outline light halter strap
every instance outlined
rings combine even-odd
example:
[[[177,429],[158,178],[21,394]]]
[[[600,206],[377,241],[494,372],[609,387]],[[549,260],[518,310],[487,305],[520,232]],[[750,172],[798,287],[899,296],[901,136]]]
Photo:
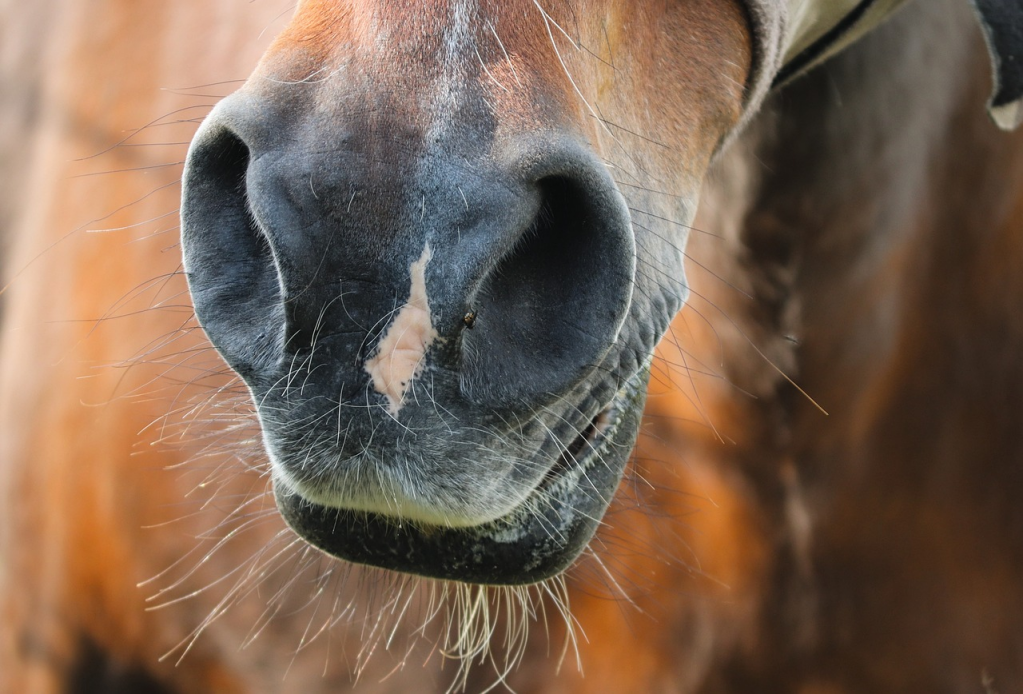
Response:
[[[745,111],[739,129],[751,119],[768,93],[774,88],[785,84],[848,46],[889,17],[910,0],[745,0],[750,19],[753,42],[753,66],[746,92]],[[971,0],[983,30],[991,60],[994,78],[994,90],[988,106],[992,118],[1002,129],[1013,129],[1023,123],[1023,0]]]
[[[782,53],[782,66],[773,80],[773,85],[777,86],[806,71],[850,45],[879,24],[908,0],[786,0],[787,12],[785,47]]]
[[[753,53],[752,65],[745,96],[744,111],[740,124],[730,139],[750,121],[770,91],[811,68],[848,45],[879,23],[908,0],[744,0],[750,22]]]

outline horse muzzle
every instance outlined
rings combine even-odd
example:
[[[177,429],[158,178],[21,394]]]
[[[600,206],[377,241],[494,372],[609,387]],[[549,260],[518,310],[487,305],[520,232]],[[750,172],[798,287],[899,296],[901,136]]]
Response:
[[[248,385],[256,404],[272,466],[278,505],[290,525],[313,545],[344,559],[428,576],[483,583],[530,583],[562,571],[585,546],[613,495],[636,437],[647,372],[642,358],[623,372],[620,336],[631,306],[636,268],[636,249],[627,205],[596,153],[572,129],[540,125],[510,129],[485,99],[466,96],[450,119],[431,118],[350,98],[320,99],[314,85],[264,85],[244,89],[221,103],[201,127],[189,153],[183,185],[182,236],[185,270],[199,322],[220,354]]]

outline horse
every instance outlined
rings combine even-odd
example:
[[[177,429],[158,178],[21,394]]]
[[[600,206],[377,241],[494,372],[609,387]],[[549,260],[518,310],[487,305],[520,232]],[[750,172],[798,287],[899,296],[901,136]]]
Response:
[[[0,690],[14,692],[509,691],[530,692],[1005,692],[1023,687],[1023,435],[1023,316],[1023,159],[1020,9],[1008,0],[814,2],[751,0],[612,3],[605,0],[303,0],[292,3],[192,0],[163,5],[46,0],[9,12],[4,37],[0,235],[4,256],[0,358],[0,616]]]

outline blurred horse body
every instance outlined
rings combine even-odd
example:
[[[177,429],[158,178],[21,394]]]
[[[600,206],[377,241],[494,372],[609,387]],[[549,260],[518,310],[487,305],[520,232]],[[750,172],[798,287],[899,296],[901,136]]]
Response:
[[[572,654],[558,672],[565,629],[543,596],[532,607],[550,610],[550,636],[536,625],[507,681],[516,692],[928,692],[1016,691],[1023,683],[1023,359],[1023,141],[995,130],[984,113],[989,64],[964,2],[935,0],[913,3],[877,32],[775,95],[710,170],[689,247],[692,297],[660,351],[633,470],[583,566],[569,574],[569,601],[579,626],[579,675]],[[430,647],[444,624],[416,633],[431,612],[429,590],[396,604],[362,579],[299,547],[273,510],[247,396],[196,329],[180,269],[176,232],[180,163],[199,117],[256,63],[291,3],[193,0],[160,3],[64,0],[8,13],[6,35],[40,37],[19,46],[4,42],[4,122],[22,123],[2,165],[4,243],[0,367],[0,691],[310,692],[343,690],[361,672],[355,691],[444,691],[457,668]],[[481,690],[494,680],[498,663],[469,672],[468,690]],[[391,645],[395,655],[366,656],[362,643]],[[372,611],[412,614],[380,628]],[[661,145],[627,137],[640,159]],[[7,91],[38,71],[39,88]],[[353,616],[344,613],[353,598],[371,601]],[[781,372],[830,412],[826,418]],[[507,612],[491,641],[501,650]]]

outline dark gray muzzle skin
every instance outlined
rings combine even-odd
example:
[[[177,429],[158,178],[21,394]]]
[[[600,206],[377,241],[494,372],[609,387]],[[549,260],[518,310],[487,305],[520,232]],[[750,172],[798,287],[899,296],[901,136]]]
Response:
[[[559,131],[530,132],[513,142],[495,137],[495,120],[483,100],[467,106],[438,133],[386,115],[324,110],[293,96],[285,102],[243,90],[220,104],[199,130],[188,156],[183,184],[182,237],[185,270],[199,322],[218,351],[251,389],[270,455],[279,507],[288,523],[312,545],[343,559],[426,576],[479,583],[514,584],[538,581],[564,570],[587,545],[619,483],[638,430],[651,351],[683,297],[667,297],[646,326],[622,333],[633,304],[637,251],[626,204],[602,163],[579,138]],[[433,255],[424,270],[431,325],[436,332],[396,413],[373,383],[365,365],[410,293],[410,269],[428,246]]]
[[[353,562],[440,579],[472,583],[510,585],[534,583],[556,575],[568,568],[589,542],[622,475],[638,429],[645,387],[631,393],[633,400],[619,418],[614,431],[605,436],[599,463],[584,467],[578,480],[561,491],[527,500],[525,507],[508,516],[474,528],[426,528],[377,514],[328,508],[310,503],[295,494],[277,494],[277,505],[288,524],[309,542],[332,555]]]

